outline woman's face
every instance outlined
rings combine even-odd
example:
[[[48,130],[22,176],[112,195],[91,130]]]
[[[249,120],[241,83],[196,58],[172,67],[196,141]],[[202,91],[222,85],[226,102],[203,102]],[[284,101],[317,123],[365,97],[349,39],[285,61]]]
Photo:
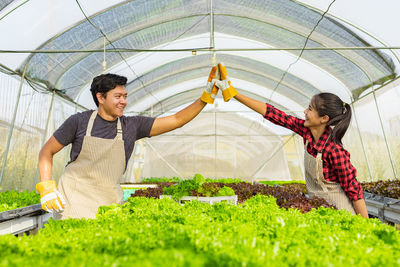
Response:
[[[314,127],[322,125],[324,120],[324,117],[319,116],[317,110],[312,106],[312,100],[308,107],[304,110],[305,117],[305,121],[304,126],[310,128],[310,127]]]

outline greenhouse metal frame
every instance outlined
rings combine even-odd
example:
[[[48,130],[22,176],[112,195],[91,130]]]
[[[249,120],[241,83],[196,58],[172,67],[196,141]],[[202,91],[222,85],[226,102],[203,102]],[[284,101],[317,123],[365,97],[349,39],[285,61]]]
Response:
[[[381,4],[359,1],[291,1],[287,0],[253,1],[194,0],[70,1],[14,1],[0,2],[0,27],[2,36],[8,36],[0,45],[0,86],[1,158],[0,189],[32,189],[38,180],[37,159],[40,148],[65,119],[77,112],[95,108],[89,90],[91,79],[107,71],[127,76],[128,105],[124,114],[129,115],[165,116],[192,102],[201,95],[210,67],[217,62],[224,61],[233,84],[239,91],[256,99],[270,103],[292,115],[300,116],[313,95],[323,91],[335,93],[352,106],[354,118],[350,129],[344,139],[345,146],[350,152],[360,180],[397,179],[400,172],[400,109],[396,103],[400,103],[400,38],[391,31],[379,31],[383,24],[388,29],[397,23],[396,16],[390,16],[399,5],[396,1],[385,1]],[[182,128],[159,137],[147,139],[136,145],[124,178],[125,181],[139,181],[142,177],[163,176],[191,177],[195,172],[201,172],[210,177],[237,177],[250,180],[261,179],[272,180],[303,179],[301,165],[302,144],[290,131],[274,126],[236,103],[224,103],[220,95],[214,105],[210,105],[192,122]],[[357,6],[372,20],[382,9],[390,13],[375,23],[349,15],[348,6]],[[68,161],[69,153],[68,147],[55,157],[53,176],[57,179]],[[30,26],[15,23],[23,17]],[[276,172],[277,162],[285,162]],[[158,171],[148,167],[159,165]],[[269,152],[263,158],[260,152]],[[226,162],[235,162],[225,168]]]

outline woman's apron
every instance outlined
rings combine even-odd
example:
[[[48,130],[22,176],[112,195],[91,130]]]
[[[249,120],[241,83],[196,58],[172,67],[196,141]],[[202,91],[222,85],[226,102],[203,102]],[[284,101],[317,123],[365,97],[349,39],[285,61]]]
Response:
[[[343,209],[348,211],[354,215],[355,213],[352,203],[338,183],[327,181],[324,179],[323,172],[323,162],[321,158],[323,150],[317,153],[317,157],[315,158],[310,154],[308,153],[307,149],[308,141],[306,141],[305,148],[304,158],[305,172],[305,177],[307,190],[310,197],[316,196],[325,199],[329,204],[334,205],[340,210]]]
[[[81,218],[95,218],[99,207],[103,205],[109,205],[114,203],[121,204],[123,200],[123,192],[119,184],[120,178],[123,174],[125,169],[125,157],[124,142],[122,138],[122,129],[120,120],[118,117],[117,128],[117,136],[113,139],[106,139],[91,136],[92,127],[98,111],[94,111],[90,118],[85,136],[83,140],[81,151],[76,160],[67,165],[59,181],[58,189],[63,196],[66,202],[64,212],[54,212],[54,219]]]

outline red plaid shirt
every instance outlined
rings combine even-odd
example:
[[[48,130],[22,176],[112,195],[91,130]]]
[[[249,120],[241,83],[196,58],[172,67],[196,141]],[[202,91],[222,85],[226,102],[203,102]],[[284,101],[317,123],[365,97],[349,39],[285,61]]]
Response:
[[[303,137],[304,145],[308,139],[307,152],[316,157],[318,152],[322,151],[323,173],[325,180],[338,183],[344,191],[350,200],[357,200],[363,198],[363,190],[356,178],[356,170],[350,161],[350,153],[344,149],[341,145],[335,144],[332,139],[327,140],[331,131],[331,127],[327,127],[323,134],[316,143],[313,143],[313,138],[310,129],[304,126],[304,120],[286,114],[282,111],[276,108],[271,105],[267,104],[267,110],[264,118],[278,125],[282,126],[291,130]]]

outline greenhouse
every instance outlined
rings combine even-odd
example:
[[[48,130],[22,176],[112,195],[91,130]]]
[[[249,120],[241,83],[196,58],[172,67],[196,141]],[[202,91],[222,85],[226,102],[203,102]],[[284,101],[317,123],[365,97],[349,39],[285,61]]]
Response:
[[[0,7],[0,204],[0,266],[40,265],[121,266],[349,266],[400,266],[400,35],[395,33],[399,19],[400,2],[393,0],[374,1],[350,0],[107,0],[0,0]],[[338,115],[321,111],[338,109],[333,104],[319,105],[328,96],[340,101]],[[343,138],[335,139],[345,117],[350,119]]]

